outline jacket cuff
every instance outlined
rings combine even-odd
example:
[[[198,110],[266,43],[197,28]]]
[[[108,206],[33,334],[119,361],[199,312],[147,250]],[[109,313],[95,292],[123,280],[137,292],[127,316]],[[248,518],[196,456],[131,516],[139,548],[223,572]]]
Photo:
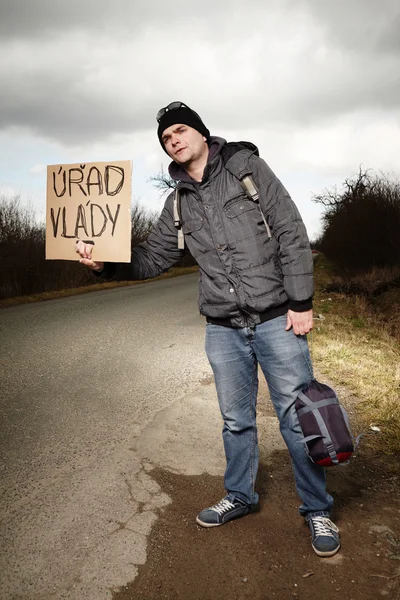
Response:
[[[92,271],[95,276],[99,278],[100,277],[107,279],[111,279],[115,276],[116,272],[116,263],[104,263],[104,268],[100,271]]]
[[[310,299],[300,301],[290,300],[289,301],[289,309],[294,311],[297,312],[304,312],[313,309],[312,298],[308,298]]]

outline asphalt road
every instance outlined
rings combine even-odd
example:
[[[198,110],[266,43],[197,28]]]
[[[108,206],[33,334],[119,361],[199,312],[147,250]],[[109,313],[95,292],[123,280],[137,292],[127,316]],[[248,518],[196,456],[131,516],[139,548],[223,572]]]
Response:
[[[91,599],[111,598],[111,591],[134,579],[138,565],[146,560],[146,538],[160,508],[170,500],[150,477],[155,462],[185,471],[185,455],[190,473],[202,472],[205,468],[197,459],[186,427],[180,425],[184,412],[194,401],[202,411],[209,397],[208,411],[216,420],[212,430],[219,439],[219,420],[211,387],[203,384],[210,381],[210,371],[204,352],[204,320],[197,312],[197,274],[6,309],[0,312],[1,356],[0,360],[1,402],[0,446],[1,506],[0,598],[6,600]],[[190,452],[177,457],[177,434],[180,453],[186,444]]]
[[[1,357],[0,487],[0,600],[110,600],[113,593],[135,579],[139,566],[146,561],[147,539],[158,515],[171,500],[152,477],[152,469],[159,468],[186,475],[223,475],[224,465],[220,417],[210,369],[204,351],[204,321],[197,309],[197,274],[5,309],[0,312]],[[268,446],[271,450],[282,447],[276,417],[266,417],[258,424],[268,429]]]

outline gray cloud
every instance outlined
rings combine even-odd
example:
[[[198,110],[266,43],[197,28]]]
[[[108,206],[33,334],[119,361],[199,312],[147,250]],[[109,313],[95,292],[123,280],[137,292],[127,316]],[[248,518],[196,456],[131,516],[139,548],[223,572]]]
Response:
[[[183,23],[187,24],[195,18],[206,22],[211,18],[219,18],[225,14],[228,7],[233,8],[241,4],[236,0],[229,2],[222,0],[219,4],[209,0],[204,0],[199,4],[190,6],[187,0],[175,0],[171,3],[160,0],[117,0],[110,2],[103,0],[35,0],[31,2],[24,0],[3,0],[1,9],[0,32],[2,37],[23,39],[47,35],[54,35],[61,31],[91,31],[95,34],[120,34],[124,31],[134,34],[151,24],[165,25],[174,31]]]
[[[116,133],[133,132],[155,126],[154,114],[160,105],[181,98],[222,128],[267,128],[273,125],[299,126],[330,120],[360,110],[399,110],[400,82],[399,4],[397,0],[386,0],[384,6],[377,0],[283,0],[250,0],[245,8],[240,0],[205,1],[192,7],[187,1],[167,2],[120,0],[111,4],[102,0],[70,1],[40,0],[28,3],[17,0],[2,1],[0,23],[0,76],[2,83],[0,106],[0,130],[17,126],[68,145],[90,140],[105,140]]]
[[[267,20],[270,13],[279,12],[285,20],[298,19],[299,14],[308,14],[316,18],[316,24],[325,30],[333,44],[350,48],[359,48],[364,50],[398,52],[400,48],[400,3],[396,0],[340,0],[248,0],[244,11],[242,0],[202,0],[202,4],[179,0],[170,3],[163,0],[117,0],[112,3],[100,0],[37,0],[30,2],[24,0],[3,0],[1,4],[0,34],[2,38],[23,39],[55,35],[60,32],[77,31],[91,31],[95,34],[130,32],[134,34],[151,25],[161,26],[171,30],[171,35],[179,35],[181,26],[190,27],[195,19],[206,25],[205,29],[222,37],[230,36],[232,17],[239,15],[243,39],[250,37],[260,28],[259,16]]]
[[[367,54],[385,53],[400,56],[400,3],[396,0],[386,0],[382,2],[378,0],[337,0],[333,1],[309,0],[301,0],[304,9],[314,16],[324,29],[327,36],[327,40],[335,46],[342,47],[351,51],[361,50]]]

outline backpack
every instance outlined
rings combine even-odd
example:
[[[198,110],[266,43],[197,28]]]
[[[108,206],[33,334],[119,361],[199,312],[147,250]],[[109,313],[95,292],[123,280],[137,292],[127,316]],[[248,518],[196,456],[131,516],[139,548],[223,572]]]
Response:
[[[298,394],[295,404],[296,411],[304,437],[299,443],[303,443],[306,453],[313,462],[323,467],[329,467],[348,462],[357,446],[359,439],[354,440],[350,428],[349,420],[346,411],[340,404],[334,390],[327,385],[320,383],[314,379]]]

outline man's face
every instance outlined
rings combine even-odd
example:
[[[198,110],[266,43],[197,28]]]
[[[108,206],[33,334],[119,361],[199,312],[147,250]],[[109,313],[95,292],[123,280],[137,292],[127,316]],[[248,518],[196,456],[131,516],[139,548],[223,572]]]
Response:
[[[172,160],[179,164],[186,165],[190,164],[192,161],[208,155],[208,146],[205,137],[199,132],[190,126],[183,124],[175,124],[165,129],[162,135],[162,140],[166,150]]]

